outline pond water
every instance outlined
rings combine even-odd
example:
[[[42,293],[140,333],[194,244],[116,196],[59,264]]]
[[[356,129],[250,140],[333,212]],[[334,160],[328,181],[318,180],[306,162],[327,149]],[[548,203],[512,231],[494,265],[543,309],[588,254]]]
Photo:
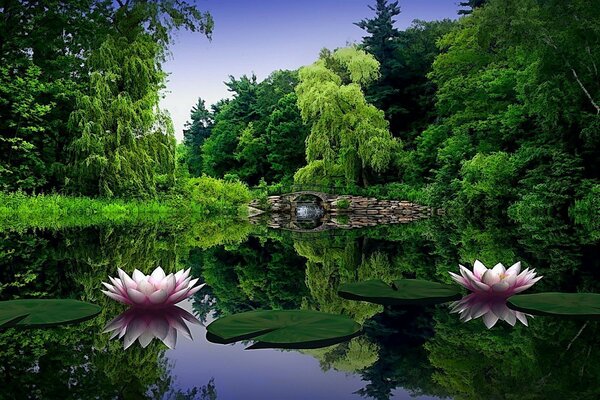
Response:
[[[80,324],[40,329],[0,329],[0,399],[409,399],[600,399],[600,331],[598,321],[537,316],[514,326],[500,320],[489,330],[479,317],[463,324],[447,303],[427,306],[386,306],[343,299],[336,294],[339,284],[379,278],[387,282],[406,277],[451,283],[448,271],[457,272],[459,263],[470,267],[477,258],[490,267],[498,262],[510,265],[520,260],[524,267],[535,268],[544,278],[528,291],[600,292],[599,246],[578,236],[573,226],[558,223],[553,227],[519,229],[499,223],[476,225],[436,218],[406,224],[381,226],[365,230],[337,230],[305,234],[274,230],[240,221],[207,221],[190,224],[176,221],[40,230],[0,231],[0,299],[35,298],[73,298],[101,305],[101,314]],[[207,286],[179,306],[193,314],[202,324],[189,324],[193,341],[180,334],[172,350],[156,339],[143,349],[137,341],[125,350],[123,339],[111,339],[103,327],[127,308],[101,294],[102,282],[115,275],[118,267],[131,273],[136,267],[147,274],[160,264],[168,273],[186,267]],[[313,349],[247,349],[249,342],[224,345],[207,342],[205,326],[216,318],[256,309],[291,309],[314,310],[346,315],[363,325],[363,334],[333,346]]]

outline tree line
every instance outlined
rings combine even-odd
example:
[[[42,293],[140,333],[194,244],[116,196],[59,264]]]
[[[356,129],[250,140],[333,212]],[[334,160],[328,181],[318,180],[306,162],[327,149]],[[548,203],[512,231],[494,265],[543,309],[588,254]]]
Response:
[[[192,174],[242,180],[253,186],[293,182],[345,187],[370,194],[415,199],[433,204],[452,204],[472,212],[508,214],[525,225],[569,214],[588,228],[589,235],[598,235],[597,217],[600,138],[600,81],[597,69],[600,62],[600,4],[596,1],[489,0],[461,2],[463,16],[457,20],[415,21],[403,31],[395,27],[394,19],[401,11],[397,1],[378,0],[371,8],[375,14],[355,24],[366,32],[360,44],[333,50],[324,49],[314,63],[294,71],[276,71],[260,83],[255,76],[231,77],[227,84],[232,96],[208,108],[200,99],[187,126],[180,159]]]
[[[0,3],[0,170],[0,190],[31,193],[54,192],[101,197],[150,197],[167,190],[175,184],[175,141],[170,117],[159,107],[160,92],[165,86],[165,74],[161,67],[174,29],[184,29],[200,32],[210,37],[213,25],[212,17],[184,0],[142,0],[48,0],[5,0]]]

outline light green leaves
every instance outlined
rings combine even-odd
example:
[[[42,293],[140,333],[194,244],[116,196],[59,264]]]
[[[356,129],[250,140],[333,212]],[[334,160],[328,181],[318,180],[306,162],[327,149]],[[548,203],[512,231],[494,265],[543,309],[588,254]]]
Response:
[[[380,172],[389,165],[397,143],[391,136],[384,113],[366,101],[362,87],[379,77],[379,64],[374,57],[354,47],[349,47],[330,52],[324,51],[318,61],[311,65],[302,68],[299,73],[300,82],[296,88],[299,108],[304,121],[312,126],[306,142],[306,152],[308,164],[323,161],[323,176],[311,177],[316,181],[336,175],[341,167],[348,182],[356,182],[359,178],[361,169],[368,167]],[[310,174],[300,173],[299,178]]]

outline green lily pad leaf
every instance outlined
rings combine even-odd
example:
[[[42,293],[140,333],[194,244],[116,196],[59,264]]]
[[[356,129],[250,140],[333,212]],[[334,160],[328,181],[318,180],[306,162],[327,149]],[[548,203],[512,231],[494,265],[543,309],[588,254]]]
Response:
[[[508,300],[508,306],[515,310],[536,315],[544,315],[570,317],[591,318],[600,318],[600,294],[590,293],[567,293],[550,292],[544,293],[521,295],[512,296]]]
[[[391,286],[380,280],[372,280],[354,283],[347,283],[340,286],[338,290],[338,295],[346,299],[362,301],[385,305],[425,305],[442,303],[459,299],[461,296],[460,291],[454,286],[428,281],[412,279],[404,279],[394,281]]]
[[[305,310],[269,310],[267,311],[253,311],[227,316],[214,321],[207,326],[207,339],[214,343],[227,344],[252,339],[256,343],[247,349],[268,348],[279,348],[302,349],[323,347],[342,342],[359,334],[361,326],[351,319],[345,316]]]
[[[17,327],[25,328],[30,327],[34,328],[81,322],[96,316],[101,310],[100,306],[84,302],[68,299],[25,299],[21,300],[0,301],[0,328]]]

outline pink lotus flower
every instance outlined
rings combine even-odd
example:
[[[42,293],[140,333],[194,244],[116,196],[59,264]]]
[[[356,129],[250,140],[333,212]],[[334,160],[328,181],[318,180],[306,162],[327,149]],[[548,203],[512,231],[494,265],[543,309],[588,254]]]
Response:
[[[482,317],[484,323],[489,330],[496,324],[498,320],[502,320],[514,327],[517,319],[526,326],[528,326],[527,316],[532,317],[531,315],[510,309],[506,303],[506,298],[477,293],[472,293],[450,304],[452,313],[459,313],[461,322],[465,322]]]
[[[128,348],[137,340],[143,348],[147,347],[150,342],[156,338],[160,339],[166,346],[172,349],[175,347],[177,339],[177,331],[181,332],[184,336],[192,340],[191,332],[185,321],[188,321],[195,324],[201,324],[193,315],[177,306],[169,306],[169,307],[158,309],[151,309],[131,308],[121,314],[106,325],[104,332],[112,332],[111,340],[116,337],[120,338],[124,338],[124,349]]]
[[[534,269],[530,270],[528,268],[521,272],[521,264],[519,261],[507,269],[500,263],[495,266],[491,269],[486,268],[480,261],[476,260],[472,272],[460,264],[460,275],[450,272],[452,279],[469,290],[476,293],[486,293],[490,295],[507,298],[514,294],[519,293],[529,288],[542,278],[541,276],[536,278],[536,273]]]
[[[101,291],[111,298],[122,303],[135,307],[144,308],[157,308],[166,307],[177,303],[194,294],[202,288],[204,284],[194,287],[198,280],[189,278],[190,269],[186,270],[181,270],[174,274],[165,275],[161,267],[157,267],[150,275],[146,275],[136,269],[133,273],[132,278],[122,270],[118,269],[119,278],[115,278],[109,277],[112,284],[101,282],[108,290]]]

